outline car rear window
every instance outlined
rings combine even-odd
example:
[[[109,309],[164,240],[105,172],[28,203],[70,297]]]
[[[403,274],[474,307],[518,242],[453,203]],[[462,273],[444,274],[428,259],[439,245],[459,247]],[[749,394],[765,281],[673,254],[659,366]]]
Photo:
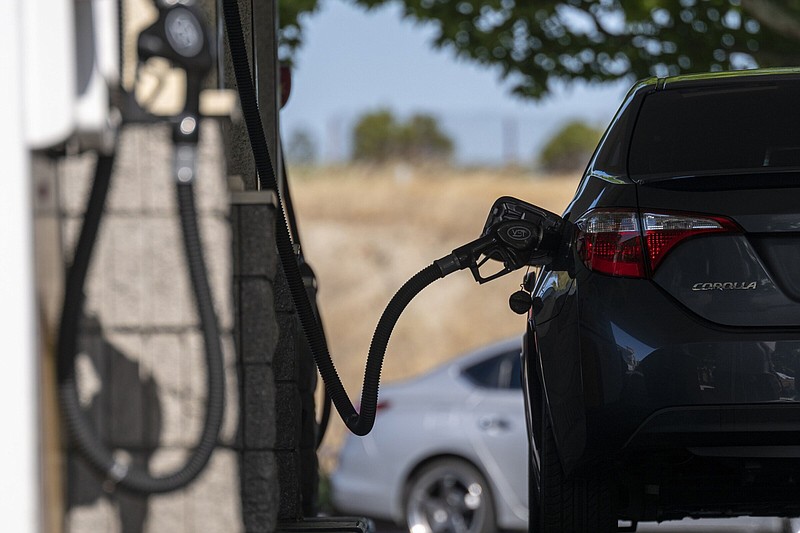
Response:
[[[800,168],[800,81],[790,80],[773,82],[752,82],[665,90],[653,92],[645,97],[633,131],[628,158],[628,171],[631,178],[638,181],[668,177],[749,173]]]

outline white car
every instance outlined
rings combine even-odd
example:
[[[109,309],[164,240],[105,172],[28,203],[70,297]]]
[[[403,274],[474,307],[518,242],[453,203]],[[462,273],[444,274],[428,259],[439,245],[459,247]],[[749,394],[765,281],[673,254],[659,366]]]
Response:
[[[382,387],[375,427],[365,438],[349,435],[340,454],[338,467],[331,477],[333,504],[339,512],[395,521],[408,527],[410,533],[475,533],[509,529],[528,530],[528,445],[520,380],[520,338],[513,338],[472,352],[418,378]]]

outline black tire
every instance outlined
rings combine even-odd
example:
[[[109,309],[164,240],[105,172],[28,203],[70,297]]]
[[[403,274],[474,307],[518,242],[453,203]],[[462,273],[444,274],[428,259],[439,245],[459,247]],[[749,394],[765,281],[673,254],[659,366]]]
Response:
[[[558,454],[549,415],[543,408],[540,420],[541,425],[538,464],[532,453],[529,456],[529,504],[530,530],[539,533],[559,533],[574,532],[599,533],[617,530],[617,525],[614,493],[613,470],[599,465],[590,465],[582,469],[579,473],[568,477],[564,473]]]
[[[491,533],[496,531],[496,513],[491,491],[485,478],[472,464],[457,458],[444,458],[430,462],[413,475],[407,484],[405,502],[405,513],[408,529],[414,533]]]

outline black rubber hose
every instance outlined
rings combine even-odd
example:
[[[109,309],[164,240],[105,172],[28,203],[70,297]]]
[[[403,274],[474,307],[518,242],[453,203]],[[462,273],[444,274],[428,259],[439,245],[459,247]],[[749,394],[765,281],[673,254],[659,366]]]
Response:
[[[323,392],[321,418],[316,424],[316,430],[315,449],[319,449],[324,439],[326,433],[329,426],[332,404],[329,392],[323,381]],[[308,293],[313,305],[315,316],[323,335],[327,338],[323,321],[317,305],[316,296],[316,287],[311,288],[307,287]],[[309,271],[313,277],[313,273],[307,263],[304,265]]]
[[[60,397],[67,427],[79,451],[95,469],[99,470],[113,483],[129,491],[148,494],[169,492],[186,486],[203,470],[215,448],[224,413],[224,370],[219,332],[203,256],[191,184],[176,184],[185,251],[205,345],[208,396],[205,420],[200,440],[187,461],[179,470],[162,477],[153,477],[149,473],[116,461],[87,420],[80,405],[75,374],[75,364],[80,322],[83,312],[85,281],[102,216],[113,166],[113,156],[98,156],[94,180],[72,264],[68,271],[59,332],[58,353],[58,373]]]
[[[296,216],[293,204],[286,167],[285,164],[282,168],[282,198],[285,204],[286,216],[291,239],[299,251],[298,260],[301,264],[301,276],[306,278],[310,276],[312,280],[316,279],[313,270],[304,258]],[[327,388],[323,386],[322,406],[321,417],[316,427],[315,449],[319,449],[323,441],[329,425],[332,403]],[[322,319],[317,305],[316,292],[316,286],[310,289],[307,285],[307,290],[317,322],[327,343],[327,337]],[[281,145],[281,157],[285,162],[285,156]]]
[[[58,341],[58,379],[63,391],[64,382],[72,381],[74,386],[74,363],[76,355],[80,321],[84,302],[83,290],[100,224],[113,170],[115,150],[109,155],[98,155],[90,195],[85,209],[82,227],[73,254],[72,262],[67,272]]]
[[[426,287],[435,281],[443,277],[439,266],[434,263],[419,272],[407,281],[397,292],[386,307],[375,329],[369,351],[362,391],[361,408],[358,418],[347,425],[356,435],[365,435],[372,429],[377,409],[378,390],[382,364],[390,336],[398,319],[410,301]]]
[[[295,245],[300,249],[300,253],[302,256],[302,248],[297,221],[288,179],[288,175],[285,163],[282,167],[282,186],[281,197],[286,212],[286,216],[290,233],[290,237]],[[281,159],[285,162],[286,159],[283,153],[282,143],[281,145]]]
[[[377,326],[368,357],[361,400],[361,413],[356,412],[344,388],[332,361],[325,338],[317,321],[303,283],[280,198],[280,194],[265,135],[251,73],[237,0],[224,0],[223,7],[227,34],[238,91],[261,189],[274,190],[279,199],[279,206],[276,212],[276,243],[280,260],[301,325],[324,383],[334,405],[348,429],[358,435],[366,435],[374,424],[381,367],[389,337],[399,315],[411,299],[426,286],[442,276],[442,272],[435,263],[418,273],[401,288],[389,304]]]

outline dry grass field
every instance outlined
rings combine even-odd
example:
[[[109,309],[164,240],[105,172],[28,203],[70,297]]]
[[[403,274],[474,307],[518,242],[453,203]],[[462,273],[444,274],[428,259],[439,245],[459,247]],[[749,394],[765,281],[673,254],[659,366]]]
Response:
[[[450,168],[424,168],[396,165],[383,167],[291,168],[290,179],[304,252],[318,275],[320,304],[332,355],[352,400],[357,401],[371,335],[387,301],[409,277],[453,249],[478,237],[493,201],[504,194],[514,196],[560,214],[576,190],[578,177],[541,177],[522,170],[462,170]],[[524,318],[511,312],[507,303],[509,295],[519,288],[524,272],[516,272],[484,285],[478,285],[468,271],[460,271],[429,287],[412,302],[398,323],[390,341],[384,365],[383,383],[415,376],[467,350],[523,332]],[[321,451],[323,466],[329,470],[345,429],[334,413],[331,428]]]

